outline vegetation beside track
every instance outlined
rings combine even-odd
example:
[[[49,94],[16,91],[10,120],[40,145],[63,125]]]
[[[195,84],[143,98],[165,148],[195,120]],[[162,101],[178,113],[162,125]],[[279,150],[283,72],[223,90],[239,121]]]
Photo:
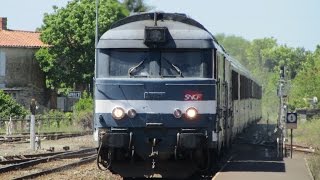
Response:
[[[36,133],[64,132],[67,133],[81,132],[85,131],[92,130],[93,114],[93,101],[91,96],[84,91],[83,95],[77,103],[73,107],[74,112],[62,112],[58,110],[51,110],[46,112],[40,113],[35,114],[36,125]],[[30,120],[30,116],[11,116],[12,125],[11,123],[12,131],[11,129],[12,134],[27,133],[29,132],[29,126],[28,124]],[[8,124],[10,117],[8,116],[0,116],[0,133],[7,133]]]
[[[320,118],[316,118],[314,119],[306,121],[308,122],[298,124],[298,128],[294,131],[294,142],[301,145],[307,145],[312,147],[316,149],[316,153],[311,154],[307,159],[309,167],[313,176],[315,180],[320,180],[320,151],[319,153],[320,147],[320,133],[319,128],[320,130]]]

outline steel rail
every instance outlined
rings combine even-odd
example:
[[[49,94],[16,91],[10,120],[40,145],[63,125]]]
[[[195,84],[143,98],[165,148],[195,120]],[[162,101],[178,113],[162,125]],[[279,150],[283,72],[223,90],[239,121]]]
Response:
[[[20,177],[16,178],[14,178],[14,180],[18,180],[31,179],[44,175],[45,175],[57,172],[69,169],[75,166],[80,166],[80,165],[88,163],[93,161],[96,160],[97,156],[96,154],[82,159],[79,161],[75,162],[65,165],[50,169],[35,173],[34,173]]]
[[[73,137],[81,136],[90,134],[91,132],[72,133],[62,133],[58,132],[60,133],[46,133],[36,134],[41,138],[47,138],[47,140],[58,139],[64,138]],[[0,140],[2,143],[7,142],[17,142],[22,141],[26,139],[30,138],[30,135],[26,134],[21,134],[23,135],[2,135],[0,136]]]
[[[33,158],[46,157],[55,155],[65,153],[66,151],[60,151],[62,152],[50,152],[46,153],[34,154],[21,155],[17,155],[1,156],[5,159],[6,159],[21,158],[19,159],[26,158],[24,159],[29,158]],[[67,151],[68,152],[69,152],[71,151]]]
[[[64,153],[42,158],[28,161],[27,162],[23,162],[16,164],[10,165],[0,168],[0,173],[2,173],[15,170],[21,169],[36,165],[42,163],[51,161],[57,159],[65,157],[63,156],[71,155],[80,154],[80,155],[84,153],[93,152],[97,150],[94,148],[87,148],[89,149],[85,149],[77,151],[69,151]]]
[[[0,161],[0,165],[2,165],[15,164],[24,162],[32,160],[35,160],[37,158],[33,158],[31,159],[18,159],[12,160]]]
[[[39,159],[40,158],[28,158],[24,159],[18,159],[10,160],[0,161],[0,165],[3,165],[16,164],[28,161]],[[61,159],[65,159],[80,158],[85,157],[91,155],[92,155],[97,152],[89,152],[87,153],[80,154],[76,154],[64,155],[65,156],[58,158]],[[40,156],[43,157],[48,157],[49,155],[47,156]],[[64,152],[59,152],[61,153],[57,153],[60,154]]]

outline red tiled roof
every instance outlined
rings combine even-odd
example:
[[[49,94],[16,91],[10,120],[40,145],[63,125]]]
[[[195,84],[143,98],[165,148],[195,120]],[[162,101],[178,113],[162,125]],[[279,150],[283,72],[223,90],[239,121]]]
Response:
[[[44,43],[40,40],[40,33],[38,32],[25,31],[11,30],[0,30],[0,47],[29,47],[33,48],[48,47],[48,45]]]

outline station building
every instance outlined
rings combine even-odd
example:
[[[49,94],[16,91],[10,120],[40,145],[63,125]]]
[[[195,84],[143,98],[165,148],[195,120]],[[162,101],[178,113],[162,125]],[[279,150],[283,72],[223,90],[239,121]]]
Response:
[[[48,47],[48,45],[44,43],[40,40],[40,33],[38,32],[27,31],[17,30],[8,29],[7,24],[7,18],[3,17],[0,17],[0,89],[9,94],[19,103],[25,106],[25,107],[29,107],[31,99],[34,98],[36,99],[39,105],[47,107],[49,106],[49,102],[50,97],[47,97],[46,94],[51,94],[46,92],[47,90],[45,84],[45,78],[44,74],[41,70],[39,65],[35,58],[35,54],[38,49],[42,47]]]

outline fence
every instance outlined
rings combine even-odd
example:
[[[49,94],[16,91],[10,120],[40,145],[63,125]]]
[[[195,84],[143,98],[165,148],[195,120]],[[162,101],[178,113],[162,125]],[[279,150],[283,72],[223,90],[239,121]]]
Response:
[[[72,118],[67,117],[63,116],[41,115],[37,115],[35,116],[36,124],[36,130],[39,131],[62,131],[68,129],[72,131],[74,129],[68,127],[73,127],[73,122]],[[30,122],[31,116],[28,116],[24,117],[0,117],[0,132],[3,133],[9,134],[20,133],[26,133],[30,131]]]

